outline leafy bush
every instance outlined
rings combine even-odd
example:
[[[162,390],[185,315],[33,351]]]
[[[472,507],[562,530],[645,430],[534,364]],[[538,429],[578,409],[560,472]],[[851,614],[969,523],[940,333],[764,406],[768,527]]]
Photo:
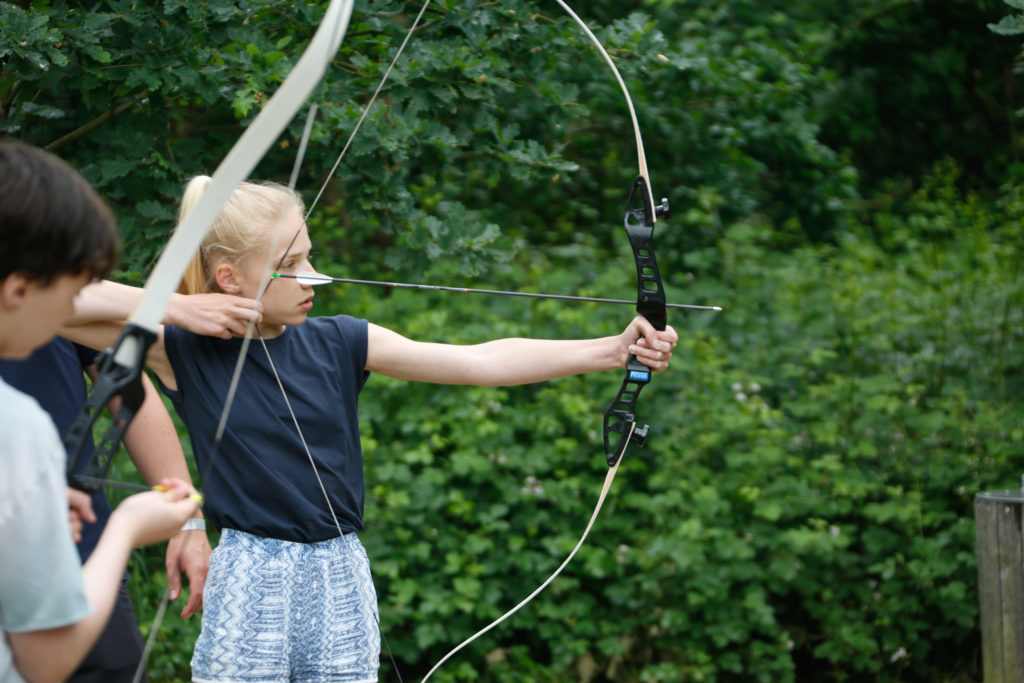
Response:
[[[1017,481],[1013,456],[1024,438],[1018,395],[1022,368],[1021,200],[1012,192],[997,206],[958,194],[954,167],[941,166],[909,203],[873,213],[870,226],[851,217],[840,245],[776,253],[766,225],[737,223],[702,258],[721,269],[718,282],[703,280],[699,295],[727,306],[722,315],[696,314],[676,323],[683,335],[674,369],[654,381],[641,400],[642,417],[656,424],[650,447],[629,454],[596,533],[563,579],[511,622],[466,649],[440,679],[741,680],[931,680],[954,673],[977,676],[977,609],[972,506],[973,494]],[[480,390],[413,387],[374,379],[363,405],[372,499],[366,540],[375,563],[388,638],[407,671],[415,671],[515,603],[556,565],[582,527],[602,478],[596,420],[615,378],[572,379],[537,388]],[[488,306],[499,322],[469,302],[429,302],[410,294],[371,303],[375,320],[396,320],[415,337],[455,329],[468,339],[508,333],[537,334],[535,315],[517,325],[505,302]],[[564,315],[543,320],[550,334],[585,333],[604,312]]]
[[[960,69],[979,48],[976,28],[949,17],[993,15],[993,2],[934,13],[936,3],[685,3],[665,0],[650,8],[659,21],[603,2],[592,3],[604,37],[637,96],[657,188],[678,186],[674,219],[658,228],[658,253],[673,299],[725,305],[724,314],[696,313],[673,319],[682,336],[673,370],[657,377],[640,399],[640,419],[653,425],[648,449],[629,452],[592,536],[563,577],[520,614],[458,655],[436,680],[540,681],[961,680],[978,678],[972,498],[977,491],[1013,484],[1021,441],[1023,200],[1014,187],[997,192],[990,181],[1006,164],[998,115],[979,138],[944,125],[933,128],[972,164],[933,164],[936,145],[919,130],[899,146],[908,132],[883,115],[893,68],[879,47],[919,29],[906,13],[931,13],[945,64]],[[574,28],[522,1],[437,3],[368,122],[376,136],[359,138],[311,224],[319,267],[334,274],[457,282],[485,267],[494,286],[611,295],[632,291],[632,270],[616,227],[634,156],[616,86]],[[453,645],[514,604],[556,567],[581,533],[604,477],[599,418],[621,378],[609,373],[528,387],[489,389],[415,387],[374,377],[363,396],[362,426],[369,484],[365,541],[375,568],[384,634],[406,679],[423,673]],[[126,238],[126,277],[139,277],[170,230],[176,196],[188,175],[210,170],[289,67],[323,10],[312,3],[238,2],[101,3],[89,14],[63,3],[0,6],[0,132],[54,147],[87,175],[118,208]],[[417,338],[467,342],[508,335],[574,337],[616,333],[629,317],[624,310],[345,288],[318,296],[318,313],[353,312]],[[317,186],[410,20],[405,2],[379,2],[354,16],[349,46],[320,90],[321,110],[301,186]],[[169,610],[151,664],[152,681],[184,680],[199,621],[183,622]],[[907,60],[906,118],[935,120],[945,93],[928,60]],[[162,549],[149,549],[133,559],[131,582],[145,633],[163,588]],[[992,110],[992,72],[975,85],[975,68],[952,96],[958,111]],[[301,123],[295,123],[257,175],[285,178]],[[864,174],[886,194],[859,201]]]

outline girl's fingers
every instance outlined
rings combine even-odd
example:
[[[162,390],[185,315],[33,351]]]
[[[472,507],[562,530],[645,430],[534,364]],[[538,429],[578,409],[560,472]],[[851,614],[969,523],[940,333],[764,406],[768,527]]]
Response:
[[[642,362],[653,370],[660,371],[667,368],[671,359],[673,350],[678,340],[677,334],[670,326],[663,331],[654,330],[647,335],[638,339],[629,348],[629,352],[633,354]]]

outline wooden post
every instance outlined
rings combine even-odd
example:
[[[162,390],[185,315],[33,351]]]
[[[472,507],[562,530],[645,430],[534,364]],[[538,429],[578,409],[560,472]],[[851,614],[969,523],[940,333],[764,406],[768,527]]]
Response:
[[[1024,683],[1024,533],[1022,529],[1022,511],[1024,507],[1024,480],[1021,489],[977,493],[975,501],[981,636],[982,640],[982,660],[985,683]]]

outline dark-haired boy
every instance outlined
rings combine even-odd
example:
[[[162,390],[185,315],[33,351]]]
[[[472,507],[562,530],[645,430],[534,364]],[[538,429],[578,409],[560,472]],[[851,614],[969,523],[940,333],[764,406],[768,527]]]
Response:
[[[166,493],[152,491],[127,498],[111,515],[107,528],[86,565],[81,567],[68,527],[68,495],[64,479],[65,452],[52,421],[34,400],[0,380],[0,579],[0,622],[5,636],[0,641],[0,681],[62,680],[70,674],[101,632],[117,595],[126,560],[132,548],[171,537],[197,510],[191,485],[178,479],[165,479]],[[116,227],[109,210],[82,177],[51,154],[18,142],[0,142],[0,357],[19,360],[50,340],[72,312],[75,295],[90,281],[105,276],[115,264],[118,246]],[[91,517],[87,497],[74,493],[81,516]]]

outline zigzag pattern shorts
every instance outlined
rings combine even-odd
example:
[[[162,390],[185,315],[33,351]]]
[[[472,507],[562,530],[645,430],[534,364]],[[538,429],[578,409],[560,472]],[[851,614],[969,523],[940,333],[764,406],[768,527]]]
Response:
[[[204,592],[202,627],[191,661],[194,683],[358,683],[376,681],[380,654],[376,593],[371,580],[368,557],[356,534],[311,544],[264,538],[225,528],[213,554]]]

